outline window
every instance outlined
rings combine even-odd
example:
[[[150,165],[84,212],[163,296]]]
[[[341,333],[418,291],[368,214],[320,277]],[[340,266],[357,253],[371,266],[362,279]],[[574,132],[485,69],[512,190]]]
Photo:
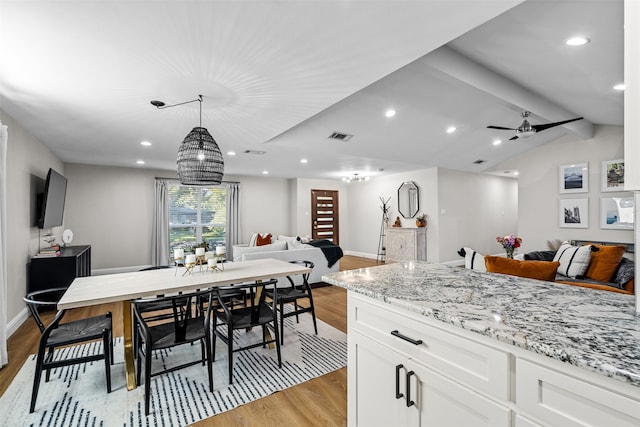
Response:
[[[169,228],[169,241],[171,250],[178,247],[192,246],[206,241],[211,249],[218,244],[226,245],[227,227],[227,210],[226,206],[227,196],[227,186],[208,187],[183,185],[176,183],[167,184],[168,202]]]

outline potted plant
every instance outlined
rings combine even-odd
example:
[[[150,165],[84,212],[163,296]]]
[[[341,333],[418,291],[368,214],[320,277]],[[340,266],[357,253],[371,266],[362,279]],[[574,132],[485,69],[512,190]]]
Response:
[[[416,220],[416,226],[422,228],[422,227],[426,227],[427,223],[427,215],[425,214],[420,214],[415,218]]]

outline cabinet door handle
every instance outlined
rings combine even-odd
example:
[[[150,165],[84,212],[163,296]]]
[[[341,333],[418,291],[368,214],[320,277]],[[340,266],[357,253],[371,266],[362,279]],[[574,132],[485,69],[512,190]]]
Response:
[[[420,345],[424,342],[423,341],[419,339],[417,340],[413,339],[402,334],[397,330],[393,330],[395,331],[391,331],[391,334],[395,336],[411,343],[415,345]]]
[[[415,375],[415,371],[409,371],[406,375],[406,406],[409,407],[413,406],[415,403],[411,398],[411,387],[410,380],[411,376]]]
[[[400,370],[404,367],[402,366],[404,365],[400,364],[396,366],[395,370],[396,374],[395,379],[395,391],[396,399],[400,399],[405,396],[400,392]]]

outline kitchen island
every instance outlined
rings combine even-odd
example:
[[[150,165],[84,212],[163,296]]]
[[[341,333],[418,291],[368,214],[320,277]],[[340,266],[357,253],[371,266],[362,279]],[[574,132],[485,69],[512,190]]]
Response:
[[[385,425],[387,421],[400,425],[486,425],[517,426],[570,425],[640,426],[640,319],[635,313],[633,296],[619,294],[423,262],[392,264],[325,275],[323,281],[348,289],[349,389],[349,426]]]

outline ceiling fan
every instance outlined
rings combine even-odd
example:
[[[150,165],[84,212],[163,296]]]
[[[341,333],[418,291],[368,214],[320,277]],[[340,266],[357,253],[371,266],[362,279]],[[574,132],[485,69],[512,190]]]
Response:
[[[523,138],[531,136],[538,132],[557,126],[583,119],[583,117],[580,117],[562,121],[550,123],[534,125],[531,125],[527,119],[531,113],[528,111],[523,111],[521,114],[524,120],[518,128],[512,128],[497,126],[487,126],[487,128],[501,130],[515,130],[517,134],[508,140],[515,140],[519,138]]]

